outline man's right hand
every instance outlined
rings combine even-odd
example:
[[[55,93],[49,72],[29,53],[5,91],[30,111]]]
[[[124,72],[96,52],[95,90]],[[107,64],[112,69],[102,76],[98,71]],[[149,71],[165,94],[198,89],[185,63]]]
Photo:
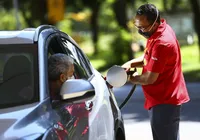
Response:
[[[144,66],[144,62],[142,61],[138,62],[131,63],[131,66],[129,67],[143,67]]]
[[[129,61],[125,63],[121,66],[121,67],[125,69],[127,73],[129,70],[130,72],[131,67],[131,63]]]

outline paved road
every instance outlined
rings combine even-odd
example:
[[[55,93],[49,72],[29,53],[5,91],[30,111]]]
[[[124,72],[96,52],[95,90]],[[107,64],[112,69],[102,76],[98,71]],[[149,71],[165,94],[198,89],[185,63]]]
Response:
[[[143,106],[144,102],[144,98],[141,86],[137,86],[137,87],[134,93],[129,102],[125,106],[122,110],[123,115],[125,124],[126,140],[152,140],[151,130],[149,122],[148,112],[145,110]],[[183,105],[182,110],[180,126],[180,140],[200,140],[200,83],[187,83],[187,87],[190,95],[191,101],[186,104]],[[132,86],[131,84],[126,84],[126,85],[120,88],[116,88],[114,89],[115,95],[119,104],[121,103],[126,96],[130,90]]]

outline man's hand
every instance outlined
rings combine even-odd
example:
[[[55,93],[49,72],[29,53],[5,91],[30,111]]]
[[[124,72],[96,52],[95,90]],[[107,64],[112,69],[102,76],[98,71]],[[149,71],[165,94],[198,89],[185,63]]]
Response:
[[[143,55],[137,58],[131,60],[123,64],[121,67],[125,69],[127,72],[130,71],[131,68],[139,67],[143,67],[144,62],[143,64],[144,57],[144,53]]]
[[[124,63],[121,67],[125,69],[127,73],[128,72],[129,72],[131,68],[131,64],[128,60],[128,62]]]
[[[138,75],[137,69],[135,67],[133,71],[131,68],[131,70],[127,72],[128,78],[127,82],[128,81],[130,81],[130,78]]]

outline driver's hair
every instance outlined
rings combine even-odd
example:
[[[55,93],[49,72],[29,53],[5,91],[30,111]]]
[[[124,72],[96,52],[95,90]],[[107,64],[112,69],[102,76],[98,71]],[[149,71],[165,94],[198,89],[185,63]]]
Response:
[[[158,17],[156,22],[160,23],[160,13],[156,7],[155,5],[151,4],[148,3],[148,4],[141,5],[137,10],[136,13],[136,15],[142,15],[146,16],[148,21],[152,24],[153,24],[156,19],[158,13]]]
[[[65,71],[70,69],[71,65],[75,62],[74,61],[71,57],[66,55],[67,54],[58,53],[56,54],[51,55],[48,59],[48,77],[50,81],[59,80],[60,76],[60,74],[64,73]]]

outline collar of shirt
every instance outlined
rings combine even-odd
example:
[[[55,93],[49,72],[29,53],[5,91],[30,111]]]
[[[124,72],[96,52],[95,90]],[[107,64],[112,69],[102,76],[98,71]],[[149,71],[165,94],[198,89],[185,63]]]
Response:
[[[159,35],[163,34],[162,33],[165,29],[167,24],[165,19],[161,19],[161,23],[158,27],[156,31],[156,33],[155,31],[152,35],[148,40],[149,42],[149,40],[156,39]]]

